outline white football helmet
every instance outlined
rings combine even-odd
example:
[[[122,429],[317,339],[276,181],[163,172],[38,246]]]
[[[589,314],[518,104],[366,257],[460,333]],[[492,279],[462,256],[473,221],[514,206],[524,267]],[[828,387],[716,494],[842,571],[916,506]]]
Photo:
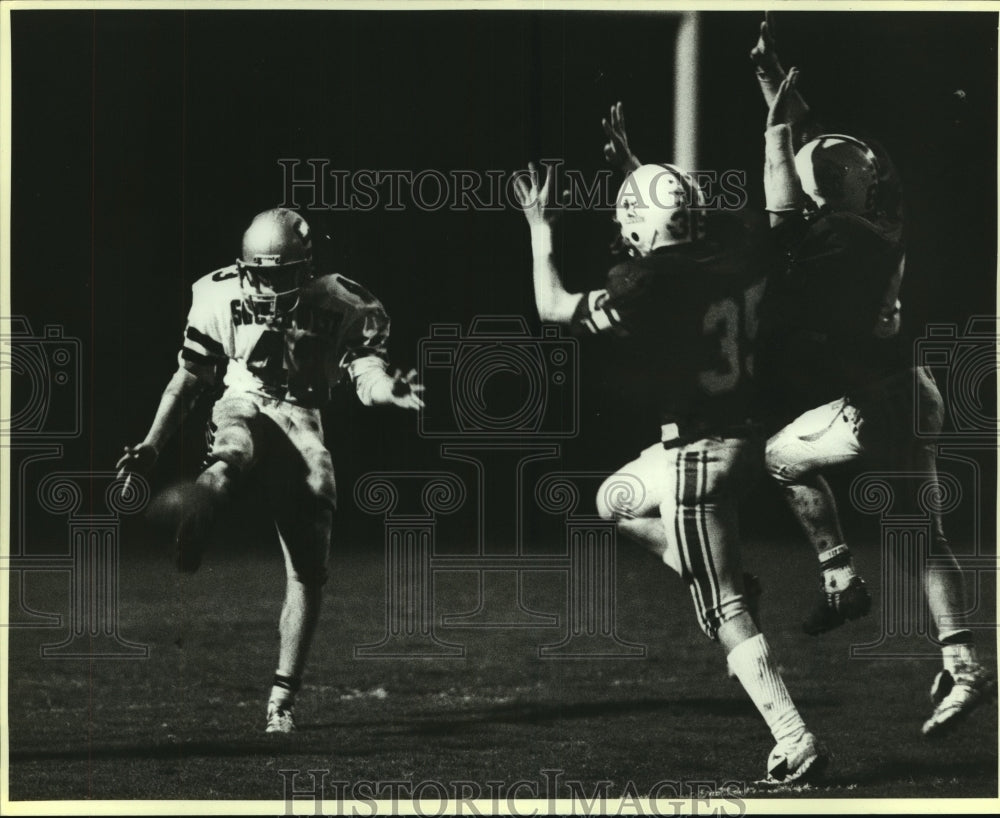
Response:
[[[795,157],[796,171],[804,192],[820,208],[825,206],[836,212],[846,212],[865,217],[873,216],[879,205],[880,166],[874,151],[863,142],[853,137],[839,134],[824,134],[813,139],[800,149]]]
[[[300,215],[288,209],[276,208],[258,214],[244,233],[241,256],[237,262],[245,304],[256,317],[271,319],[291,312],[297,304],[299,288],[312,278],[312,246],[309,225]]]
[[[702,211],[705,206],[704,193],[688,173],[671,164],[647,164],[639,167],[627,176],[618,193],[615,220],[620,226],[622,238],[631,255],[645,256],[658,247],[692,242],[704,236]]]

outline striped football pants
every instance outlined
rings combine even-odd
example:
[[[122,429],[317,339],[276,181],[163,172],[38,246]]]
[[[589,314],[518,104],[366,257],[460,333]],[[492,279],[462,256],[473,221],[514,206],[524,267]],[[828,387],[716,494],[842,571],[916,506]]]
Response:
[[[710,437],[667,449],[660,443],[651,446],[605,481],[598,498],[601,515],[628,518],[652,516],[660,512],[670,549],[679,554],[682,578],[689,588],[700,627],[709,638],[715,639],[720,625],[747,610],[743,591],[738,522],[738,502],[740,493],[759,469],[761,460],[760,443],[744,438]]]

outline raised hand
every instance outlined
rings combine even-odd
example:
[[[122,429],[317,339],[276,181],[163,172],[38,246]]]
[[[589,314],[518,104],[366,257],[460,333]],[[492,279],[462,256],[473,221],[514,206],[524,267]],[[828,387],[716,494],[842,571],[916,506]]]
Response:
[[[549,165],[546,170],[545,182],[539,188],[538,179],[538,168],[534,163],[529,162],[527,174],[519,172],[514,181],[514,190],[519,204],[522,209],[530,227],[534,228],[551,223],[555,217],[555,211],[549,207],[553,177],[553,166]]]
[[[794,124],[795,118],[793,108],[796,104],[801,105],[796,92],[796,87],[799,76],[799,70],[793,66],[780,85],[770,106],[767,121],[767,128],[781,124]]]
[[[640,166],[638,158],[631,152],[625,128],[623,106],[620,101],[610,107],[610,119],[602,117],[602,125],[608,141],[604,144],[604,156],[609,163],[617,167],[626,174]]]
[[[761,22],[759,38],[757,43],[750,53],[750,58],[759,71],[768,73],[777,72],[781,69],[775,45],[773,21],[770,12],[765,12],[765,21]]]

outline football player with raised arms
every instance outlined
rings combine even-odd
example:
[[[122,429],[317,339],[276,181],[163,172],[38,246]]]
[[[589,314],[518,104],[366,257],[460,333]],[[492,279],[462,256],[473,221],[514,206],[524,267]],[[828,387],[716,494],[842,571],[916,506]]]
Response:
[[[337,494],[332,459],[324,443],[320,412],[345,372],[364,405],[389,404],[415,411],[423,406],[415,370],[404,376],[387,374],[388,317],[380,302],[361,286],[340,274],[315,275],[309,224],[294,211],[278,208],[258,213],[246,230],[239,260],[196,281],[177,368],[166,388],[145,439],[125,451],[118,468],[145,471],[152,467],[166,442],[201,392],[215,385],[223,369],[225,391],[213,406],[206,463],[195,481],[165,492],[167,510],[175,523],[178,567],[187,572],[198,570],[215,515],[251,473],[265,482],[286,569],[286,592],[279,624],[279,659],[267,706],[266,733],[286,733],[294,731],[294,703],[318,620],[327,567]]]
[[[821,134],[797,90],[798,70],[785,74],[777,58],[769,19],[762,23],[760,38],[751,55],[768,109],[763,185],[774,238],[782,252],[783,264],[771,274],[762,310],[758,373],[773,404],[776,433],[767,441],[766,464],[819,558],[822,571],[822,595],[803,625],[805,632],[817,635],[870,612],[870,594],[853,564],[830,487],[822,473],[830,467],[862,460],[937,480],[936,443],[915,437],[914,421],[920,411],[920,428],[941,430],[944,414],[943,400],[929,370],[913,363],[913,345],[902,331],[900,291],[905,264],[900,186],[888,156],[875,143],[842,134]],[[944,533],[940,513],[933,512],[933,563],[923,566],[923,587],[941,646],[944,667],[935,678],[930,695],[936,707],[921,730],[928,738],[947,732],[995,690],[995,678],[979,661],[967,623],[962,574]],[[903,557],[896,566],[917,583],[914,560]]]
[[[616,520],[621,530],[658,553],[688,584],[700,626],[708,637],[720,643],[732,668],[777,741],[768,759],[765,783],[770,785],[817,779],[827,762],[827,753],[805,725],[786,688],[773,657],[748,608],[739,554],[737,504],[741,484],[759,467],[760,454],[748,416],[746,337],[752,330],[747,321],[761,283],[745,255],[703,236],[702,194],[688,173],[672,165],[634,165],[617,195],[616,218],[629,259],[611,268],[604,288],[584,293],[566,291],[554,260],[552,166],[541,184],[536,166],[516,179],[516,194],[531,231],[535,299],[541,320],[566,325],[579,334],[605,334],[617,339],[621,354],[639,356],[661,415],[663,438],[606,481],[596,503],[603,518]]]

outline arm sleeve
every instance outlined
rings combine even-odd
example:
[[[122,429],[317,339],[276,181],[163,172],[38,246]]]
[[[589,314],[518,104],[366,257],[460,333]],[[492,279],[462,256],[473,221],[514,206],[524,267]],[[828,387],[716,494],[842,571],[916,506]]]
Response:
[[[380,382],[390,377],[386,372],[388,365],[388,341],[390,329],[389,317],[380,303],[374,302],[361,310],[348,327],[345,336],[345,350],[339,365],[347,370],[359,398],[364,405],[371,405],[373,388]]]
[[[602,334],[620,336],[631,335],[637,323],[642,321],[640,314],[644,304],[654,295],[650,290],[648,277],[644,277],[640,268],[627,261],[615,266],[608,274],[605,288],[592,290],[584,294],[577,304],[570,322],[570,331],[578,335],[595,335]]]
[[[390,320],[381,304],[376,302],[361,309],[353,317],[346,330],[343,341],[344,352],[338,365],[349,370],[353,363],[361,359],[372,358],[381,360],[384,365],[388,363],[388,341],[390,330]]]
[[[621,326],[621,314],[612,302],[607,289],[599,289],[585,293],[578,303],[571,318],[571,329],[575,332],[581,334],[591,334],[614,333],[616,328]]]
[[[210,387],[215,384],[228,359],[222,340],[218,319],[214,313],[204,291],[196,284],[192,289],[192,305],[188,315],[182,346],[178,354],[178,364]]]
[[[769,212],[784,214],[800,210],[804,197],[795,167],[791,128],[786,123],[769,127],[765,133],[764,185],[766,208]]]

